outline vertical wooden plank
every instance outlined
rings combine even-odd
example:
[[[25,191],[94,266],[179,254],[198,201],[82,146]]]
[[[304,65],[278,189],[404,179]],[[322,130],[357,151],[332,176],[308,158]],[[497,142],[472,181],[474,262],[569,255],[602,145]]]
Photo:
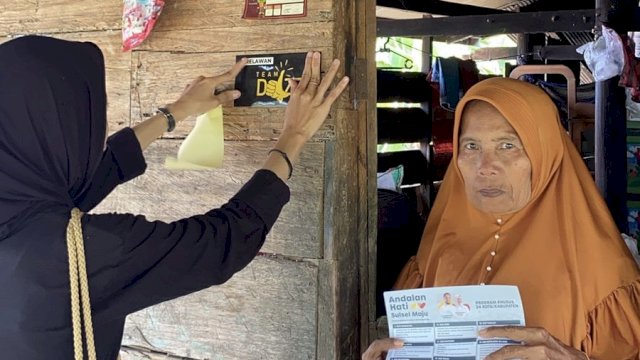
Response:
[[[319,309],[332,308],[334,317],[319,320],[318,359],[356,359],[360,357],[363,328],[368,335],[369,303],[368,273],[370,264],[368,240],[372,231],[375,240],[375,162],[371,166],[370,157],[375,158],[375,114],[375,92],[372,103],[366,98],[357,97],[367,89],[373,91],[376,85],[368,82],[367,72],[371,69],[375,79],[374,47],[375,41],[368,44],[372,33],[375,38],[375,2],[371,0],[356,2],[345,0],[335,0],[333,12],[346,15],[336,20],[334,27],[335,51],[336,57],[342,57],[352,79],[349,92],[349,102],[338,104],[335,128],[335,141],[328,143],[326,149],[325,194],[325,262],[320,271],[329,282],[320,289],[330,290],[330,294],[320,294]],[[374,208],[371,212],[370,204],[372,196]]]
[[[371,340],[376,337],[376,322],[377,219],[377,120],[377,75],[375,58],[376,28],[376,0],[364,0],[359,2],[356,12],[357,31],[356,36],[356,54],[359,59],[366,59],[362,64],[364,76],[362,80],[366,85],[367,92],[364,97],[359,99],[356,105],[359,118],[358,124],[359,150],[359,187],[360,191],[359,214],[361,221],[359,231],[361,264],[360,269],[360,325],[361,329],[360,344],[360,353],[366,348]]]
[[[317,323],[317,331],[316,360],[330,360],[337,359],[335,348],[336,339],[333,334],[336,326],[336,316],[334,312],[335,296],[334,292],[336,279],[335,274],[335,266],[333,261],[325,259],[319,261],[318,272],[318,288],[317,311],[318,316]],[[325,236],[327,232],[326,229],[331,227],[327,225],[325,228]],[[325,175],[325,182],[327,178]]]
[[[359,142],[358,131],[359,125],[355,122],[346,120],[361,119],[355,110],[338,109],[339,119],[336,125],[336,138],[333,157],[326,157],[327,166],[331,166],[333,173],[333,180],[330,184],[327,180],[326,188],[333,186],[332,197],[326,200],[331,211],[324,216],[330,216],[327,220],[333,223],[331,258],[334,264],[335,287],[333,303],[336,322],[333,336],[336,341],[336,359],[358,359],[360,337],[359,314],[360,257],[359,250],[362,240],[358,228],[360,224],[359,181],[361,168],[358,163],[358,148]]]
[[[356,214],[357,207],[356,198],[357,169],[353,166],[356,162],[356,147],[353,119],[348,119],[346,109],[338,108],[336,112],[335,140],[327,143],[325,149],[325,171],[324,252],[324,261],[318,272],[324,276],[325,282],[320,289],[318,303],[318,309],[333,316],[322,318],[322,312],[318,324],[317,359],[350,359],[355,355],[355,351],[348,348],[348,344],[355,344],[355,337],[353,333],[356,321],[353,317],[357,297],[349,296],[347,289],[357,290],[357,285],[354,280],[356,273],[345,268],[345,258],[350,258],[353,270],[357,269],[357,255],[348,245],[348,238],[355,244],[357,223],[346,214]],[[334,12],[345,15],[337,18],[333,28],[335,56],[343,61],[343,67],[351,73],[351,54],[349,48],[347,34],[351,33],[350,25],[352,25],[350,0],[335,0],[333,4]],[[352,91],[346,91],[351,99]],[[348,173],[350,178],[345,177]],[[351,83],[351,88],[355,85]]]

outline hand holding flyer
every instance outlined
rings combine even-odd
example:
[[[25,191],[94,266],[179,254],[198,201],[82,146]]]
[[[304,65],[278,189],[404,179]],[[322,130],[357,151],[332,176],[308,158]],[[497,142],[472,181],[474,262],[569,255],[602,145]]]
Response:
[[[524,312],[518,289],[514,286],[459,286],[454,287],[428,288],[388,292],[384,293],[390,337],[404,340],[403,349],[391,350],[387,356],[387,360],[411,359],[415,360],[430,359],[447,360],[451,359],[462,360],[479,360],[508,344],[515,344],[511,339],[483,339],[478,337],[478,331],[491,326],[525,326]]]

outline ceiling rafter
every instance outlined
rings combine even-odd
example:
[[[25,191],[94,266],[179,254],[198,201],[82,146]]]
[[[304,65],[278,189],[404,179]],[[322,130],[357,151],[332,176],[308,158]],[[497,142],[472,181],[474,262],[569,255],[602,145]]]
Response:
[[[377,0],[377,5],[380,6],[388,7],[437,15],[457,16],[472,15],[485,15],[505,13],[504,10],[481,7],[438,0]]]

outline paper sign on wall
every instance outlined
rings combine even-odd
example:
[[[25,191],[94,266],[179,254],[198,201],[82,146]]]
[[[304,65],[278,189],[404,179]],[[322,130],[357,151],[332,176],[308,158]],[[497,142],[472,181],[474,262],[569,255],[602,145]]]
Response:
[[[243,18],[248,19],[259,19],[266,20],[271,19],[303,17],[307,15],[307,0],[245,0],[245,8]]]
[[[260,106],[269,107],[286,106],[291,93],[291,87],[287,79],[299,79],[302,74],[306,57],[306,53],[293,53],[287,54],[246,55],[237,57],[237,61],[244,57],[248,59],[247,65],[237,77],[235,86],[237,90],[241,91],[242,96],[235,101],[235,106],[251,106],[256,107]]]

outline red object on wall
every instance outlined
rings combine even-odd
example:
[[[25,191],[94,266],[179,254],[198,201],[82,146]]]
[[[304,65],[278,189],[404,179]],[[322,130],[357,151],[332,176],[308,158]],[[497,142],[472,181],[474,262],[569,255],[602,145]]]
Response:
[[[128,51],[138,46],[148,37],[155,25],[160,15],[165,4],[163,0],[124,0],[122,31],[123,39],[123,51]]]

